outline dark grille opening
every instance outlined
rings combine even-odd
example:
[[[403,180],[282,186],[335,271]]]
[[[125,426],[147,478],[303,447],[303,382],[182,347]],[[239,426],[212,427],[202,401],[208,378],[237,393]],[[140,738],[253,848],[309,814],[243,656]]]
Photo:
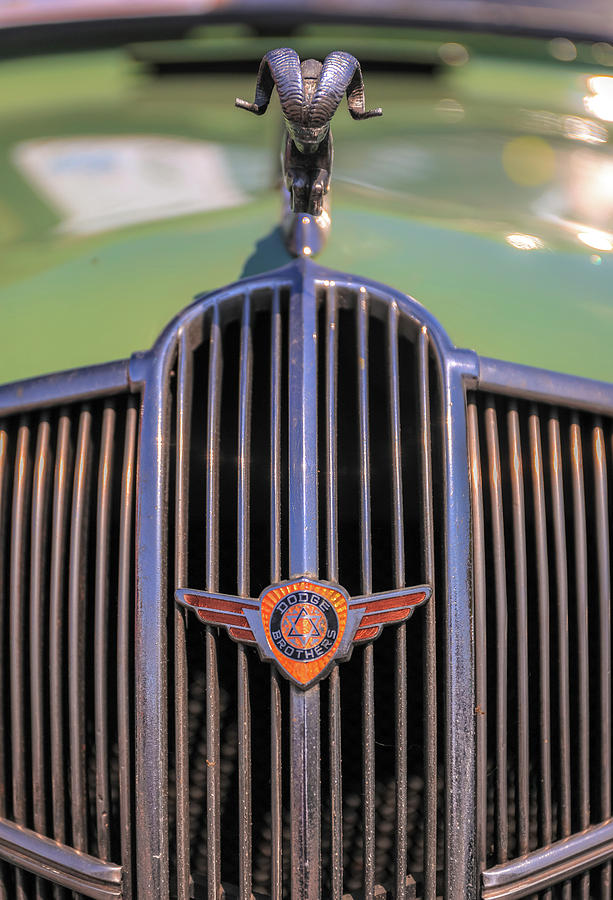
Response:
[[[269,584],[289,577],[288,386],[289,287],[250,290],[249,286],[208,309],[178,339],[175,411],[177,456],[171,456],[176,549],[171,585],[255,597]],[[323,282],[317,289],[318,374],[319,576],[341,584],[354,596],[372,589],[364,583],[364,546],[368,546],[374,591],[432,581],[435,549],[424,512],[432,497],[423,495],[425,449],[430,433],[429,421],[422,421],[421,393],[432,406],[434,453],[440,456],[440,398],[430,363],[429,339],[384,296]],[[170,690],[170,810],[171,894],[186,900],[193,881],[195,897],[206,897],[210,878],[231,893],[239,887],[279,900],[290,893],[289,684],[252,649],[243,649],[228,638],[225,628],[207,627],[175,610],[171,600],[169,649],[174,690]],[[370,876],[395,896],[397,880],[412,875],[420,894],[434,900],[443,863],[442,816],[436,815],[443,793],[436,729],[424,734],[424,667],[427,657],[431,680],[430,721],[435,723],[444,685],[436,678],[436,657],[444,643],[441,625],[421,608],[406,626],[389,626],[373,645],[357,646],[350,662],[339,665],[321,687],[322,896],[333,897],[338,890],[359,893]],[[342,828],[335,833],[331,823],[336,777],[342,773]],[[331,726],[340,725],[341,770],[330,753]],[[371,525],[366,537],[362,517],[364,483],[368,485]],[[364,476],[360,421],[367,424],[369,472]],[[373,752],[373,781],[364,782],[366,754]],[[365,790],[374,800],[374,821],[365,818]],[[374,671],[373,696],[364,695],[363,677]],[[365,700],[375,709],[374,723],[363,720]],[[360,367],[360,327],[368,349]],[[335,859],[334,833],[342,840],[341,857]],[[394,476],[392,446],[398,445],[398,470]],[[364,385],[365,419],[360,410],[360,385]],[[182,659],[186,659],[186,686],[182,688]],[[176,775],[177,768],[189,770],[189,780]],[[371,875],[363,865],[372,850]],[[246,476],[241,476],[241,454],[247,461]],[[397,803],[407,819],[398,820]],[[329,418],[331,395],[336,412]],[[425,830],[432,836],[425,850]]]
[[[132,651],[135,459],[138,415],[135,398],[120,397],[54,408],[0,421],[0,817],[100,859],[125,865],[125,898],[131,897],[132,848],[130,839],[131,785],[133,758],[131,706],[133,692]],[[0,863],[0,897],[24,900],[52,896],[48,881]],[[53,897],[69,896],[62,888],[54,887]]]
[[[478,486],[473,478],[477,622],[480,608],[487,624],[484,634],[477,633],[477,672],[481,682],[482,728],[478,754],[482,788],[481,826],[483,861],[485,868],[549,845],[609,818],[611,812],[610,547],[607,481],[611,474],[611,421],[584,413],[473,393],[469,399],[469,429],[472,434],[472,466],[482,473],[482,516]],[[609,864],[537,896],[609,898],[610,868]]]

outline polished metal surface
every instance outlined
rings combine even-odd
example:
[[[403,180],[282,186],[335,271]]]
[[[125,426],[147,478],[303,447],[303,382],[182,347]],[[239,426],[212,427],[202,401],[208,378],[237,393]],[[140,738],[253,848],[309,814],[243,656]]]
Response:
[[[314,283],[297,279],[291,290],[289,305],[289,393],[288,404],[289,426],[289,561],[290,577],[309,573],[317,577],[319,566],[318,487],[317,372],[317,307]],[[290,758],[291,860],[291,900],[317,900],[321,895],[321,803],[320,686],[315,685],[304,691],[293,685],[290,690]]]
[[[314,220],[314,226],[326,210],[324,204],[330,185],[333,155],[330,121],[346,92],[349,111],[353,119],[359,120],[382,115],[381,108],[366,110],[363,79],[359,61],[349,53],[337,51],[328,54],[323,63],[313,59],[301,60],[296,52],[289,48],[278,48],[265,54],[260,65],[253,104],[237,98],[234,105],[260,116],[266,112],[275,85],[277,89],[286,131],[282,160],[285,186],[290,196],[291,210],[297,219],[305,216]]]
[[[84,393],[91,397],[82,379],[65,376],[40,391],[41,405],[24,416],[6,415],[0,428],[0,515],[6,527],[12,479],[10,526],[3,529],[0,544],[4,555],[10,546],[9,585],[2,587],[3,626],[5,638],[0,664],[3,682],[11,686],[12,696],[3,695],[3,717],[9,710],[13,727],[2,730],[2,749],[10,752],[15,793],[3,791],[3,845],[0,875],[4,896],[62,900],[65,886],[84,896],[130,898],[132,860],[129,835],[121,834],[120,817],[129,805],[132,779],[133,727],[130,719],[121,726],[107,689],[122,671],[113,633],[117,606],[112,581],[118,571],[115,561],[124,553],[120,569],[125,577],[125,556],[131,561],[132,527],[113,532],[114,498],[126,469],[115,459],[114,445],[121,430],[136,443],[136,409],[113,387],[114,400],[81,402]],[[124,616],[133,614],[133,591],[129,576],[123,600]],[[124,663],[120,693],[132,693],[131,666]],[[116,848],[124,866],[111,862]],[[59,388],[59,404],[53,404],[53,387]],[[99,384],[108,383],[108,377],[98,371]],[[115,383],[114,365],[109,379]]]
[[[529,674],[527,641],[528,637],[528,599],[526,537],[526,518],[523,474],[524,464],[521,445],[519,416],[517,404],[511,403],[507,415],[507,423],[511,468],[510,473],[512,492],[515,592],[515,601],[517,610],[516,625],[518,635],[516,660],[518,705],[516,782],[518,829],[518,850],[520,854],[528,852],[529,840],[529,697],[528,684]],[[535,486],[535,506],[538,498],[538,509],[542,509],[542,483],[539,483],[541,488],[540,494]]]
[[[9,479],[7,458],[9,437],[6,429],[0,426],[0,533],[5,534],[7,515],[7,500]],[[4,646],[6,627],[5,623],[7,610],[5,575],[5,558],[4,541],[0,541],[0,644]],[[3,785],[7,785],[7,756],[4,744],[4,740],[0,740],[0,777]],[[5,867],[0,863],[0,900],[7,900],[6,877]],[[7,729],[5,706],[0,703],[0,734],[4,735]],[[0,792],[0,816],[6,817],[6,788]],[[0,695],[5,697],[5,677],[3,667],[0,665]]]
[[[219,572],[219,541],[216,523],[219,512],[219,426],[221,406],[221,393],[220,378],[223,361],[218,307],[214,307],[210,327],[208,385],[206,412],[207,422],[206,487],[205,507],[206,511],[206,582],[208,590],[217,590]],[[216,897],[221,879],[220,868],[220,788],[219,681],[217,657],[217,638],[216,629],[210,627],[206,629],[205,644],[207,689],[206,708],[207,760],[211,763],[207,767],[207,885],[209,898]]]
[[[436,900],[437,894],[438,777],[438,740],[437,689],[438,677],[436,655],[436,608],[432,455],[432,432],[430,386],[428,372],[430,353],[430,336],[425,325],[419,335],[418,371],[420,424],[420,450],[422,466],[422,535],[424,562],[424,577],[432,592],[425,611],[425,623],[423,644],[424,660],[424,751],[425,755],[424,838],[424,900]],[[408,891],[404,874],[401,832],[405,825],[401,799],[403,784],[403,762],[397,749],[397,819],[398,839],[396,882],[396,894],[399,899]],[[404,581],[405,564],[402,559],[400,530],[401,516],[400,483],[394,475],[394,504],[397,526],[397,581]],[[395,329],[391,329],[390,377],[394,385],[392,392],[394,416],[392,434],[396,433],[396,375],[397,361],[394,346]],[[399,667],[400,672],[405,661],[404,633],[405,626],[398,628]],[[402,700],[402,691],[398,683],[397,695]],[[394,444],[395,472],[397,451]],[[402,716],[399,716],[399,727],[403,727]],[[391,314],[396,319],[396,311]]]
[[[504,394],[511,397],[528,399],[538,402],[560,403],[570,408],[581,409],[595,413],[610,414],[613,410],[613,384],[598,381],[545,370],[480,356],[478,382],[480,390]]]
[[[281,405],[282,383],[282,327],[280,290],[278,286],[273,292],[271,311],[270,340],[270,474],[270,583],[278,583],[281,579],[281,549],[282,545],[281,520]],[[282,730],[283,720],[281,690],[278,673],[271,667],[270,680],[271,727],[270,739],[271,743],[271,863],[270,886],[271,900],[282,900],[283,892],[283,808],[282,789],[283,765],[283,734]]]
[[[610,442],[612,419],[602,417],[603,389],[596,385],[593,413],[584,407],[587,384],[536,371],[532,379],[522,370],[520,379],[528,388],[509,399],[507,389],[491,393],[491,377],[468,399],[473,516],[477,650],[476,668],[479,709],[493,695],[507,698],[502,711],[479,722],[477,763],[480,854],[486,897],[610,897],[610,846],[584,853],[578,835],[589,835],[610,817],[611,734],[610,729],[610,560],[607,485],[613,463]],[[479,434],[486,434],[490,449],[487,485],[479,445]],[[509,624],[503,650],[499,624],[502,604]],[[506,440],[496,438],[496,426],[505,417],[509,426]],[[496,784],[493,811],[485,802],[488,785]],[[506,597],[493,614],[492,602],[505,589]],[[491,511],[482,501],[482,490],[489,500]],[[494,666],[489,641],[496,645]],[[509,670],[512,658],[517,659],[513,674]],[[491,841],[497,846],[496,856],[489,849]],[[504,363],[502,370],[511,375],[511,367]],[[552,396],[553,384],[563,393]],[[493,765],[493,747],[499,748]],[[508,651],[507,664],[499,664]]]
[[[4,416],[16,412],[24,412],[59,405],[63,402],[71,402],[109,396],[125,392],[129,387],[127,360],[63,372],[52,375],[34,378],[25,381],[0,386],[0,415]]]
[[[508,806],[507,783],[507,753],[508,743],[507,724],[508,632],[505,552],[502,495],[502,482],[497,417],[494,403],[489,399],[485,411],[485,424],[488,458],[488,467],[490,494],[494,569],[496,623],[495,636],[496,658],[496,802],[496,858],[500,864],[508,859]]]
[[[520,858],[484,871],[482,876],[483,886],[482,895],[483,900],[502,900],[502,898],[518,898],[530,896],[608,860],[613,856],[613,821],[610,819],[575,834],[570,838],[555,842],[546,848],[537,850]]]
[[[135,380],[139,381],[145,367],[149,370],[143,386],[138,464],[137,505],[137,519],[136,552],[137,556],[135,633],[134,638],[136,749],[135,790],[138,801],[135,808],[136,855],[139,860],[137,890],[139,900],[152,896],[165,900],[169,895],[168,772],[168,720],[166,671],[168,646],[166,619],[167,611],[168,476],[170,411],[169,373],[176,356],[176,335],[173,331],[160,356],[162,361],[156,365],[154,359],[139,360]]]
[[[31,872],[51,883],[77,891],[80,895],[98,900],[107,900],[124,897],[122,882],[122,870],[120,866],[108,863],[40,835],[31,830],[0,818],[0,857],[15,866],[19,866],[19,871]]]
[[[110,812],[110,789],[108,747],[109,743],[108,722],[108,679],[109,573],[109,559],[111,516],[111,493],[116,421],[116,411],[112,403],[107,401],[103,410],[101,441],[97,486],[96,559],[95,584],[95,676],[96,800],[98,856],[105,861],[111,859]]]
[[[129,397],[127,403],[120,498],[120,511],[118,569],[117,654],[117,697],[118,765],[120,837],[121,862],[123,867],[123,892],[125,900],[133,898],[133,815],[134,777],[132,761],[131,736],[133,729],[131,713],[133,706],[131,667],[132,653],[131,633],[133,612],[133,602],[134,556],[132,542],[134,530],[136,467],[136,454],[138,430],[137,398]]]
[[[609,551],[608,489],[607,460],[603,426],[601,419],[596,419],[592,432],[592,458],[594,474],[595,512],[595,533],[597,548],[599,647],[600,669],[599,673],[600,691],[599,725],[600,735],[599,776],[601,781],[599,816],[604,821],[611,816],[611,578]],[[608,900],[611,896],[612,864],[610,860],[603,868],[601,876],[601,891],[603,900]]]
[[[55,463],[51,547],[49,665],[50,703],[50,758],[52,789],[52,809],[53,827],[52,836],[63,844],[66,839],[65,818],[66,796],[64,781],[65,750],[63,698],[64,670],[64,640],[65,626],[63,612],[64,587],[65,583],[64,556],[68,531],[69,491],[69,473],[71,469],[71,443],[70,439],[71,419],[65,408],[60,413],[57,430],[57,441]]]
[[[175,646],[174,651],[176,691],[175,710],[175,756],[177,792],[176,805],[176,890],[177,900],[188,900],[190,892],[189,798],[189,758],[187,704],[187,659],[185,611],[177,607],[174,612],[175,622]],[[186,577],[189,524],[189,455],[191,428],[193,371],[191,350],[187,335],[183,330],[179,337],[177,372],[176,473],[175,536],[175,586],[184,583]]]
[[[205,392],[205,530],[207,591],[219,598],[231,598],[231,573],[219,572],[220,532],[217,516],[233,492],[221,477],[220,439],[236,434],[235,538],[228,538],[236,547],[236,588],[244,597],[253,591],[253,529],[249,521],[254,465],[250,438],[252,379],[262,384],[260,356],[268,360],[270,460],[269,501],[270,578],[317,573],[325,566],[328,579],[337,580],[345,551],[340,543],[338,514],[337,403],[339,364],[338,332],[355,347],[352,379],[355,385],[361,575],[355,589],[369,594],[373,581],[372,530],[372,500],[370,375],[379,363],[370,361],[370,322],[380,321],[388,370],[385,405],[388,425],[394,438],[389,460],[395,569],[387,588],[402,586],[405,576],[404,481],[401,444],[410,438],[410,425],[405,434],[400,349],[416,344],[412,381],[420,385],[420,462],[426,474],[422,491],[424,572],[434,578],[434,556],[430,445],[430,380],[440,376],[444,410],[451,399],[455,407],[442,436],[448,478],[461,480],[459,462],[466,437],[454,419],[462,414],[463,375],[477,376],[473,354],[455,353],[438,325],[417,304],[386,289],[327,272],[305,261],[200,299],[166,330],[153,352],[132,358],[131,383],[144,385],[143,433],[149,420],[158,424],[149,437],[141,437],[141,466],[146,468],[149,484],[139,481],[140,503],[165,515],[165,495],[151,502],[151,491],[168,489],[166,470],[173,459],[161,459],[163,440],[157,442],[155,461],[150,459],[153,434],[171,434],[172,420],[160,418],[160,409],[167,409],[172,374],[177,366],[177,445],[184,462],[176,465],[175,536],[185,547],[185,507],[194,492],[186,471],[182,411],[195,404],[198,389],[194,373],[186,381],[183,354],[197,353],[191,371],[203,371],[208,385]],[[325,697],[330,731],[329,798],[321,797],[321,688],[291,689],[286,702],[275,674],[270,685],[270,893],[276,897],[317,898],[322,896],[322,802],[330,811],[330,862],[325,877],[333,897],[345,893],[342,851],[344,809],[343,758],[360,753],[364,803],[359,820],[363,849],[362,888],[370,898],[380,889],[376,886],[376,680],[374,644],[361,651],[363,713],[362,746],[341,746],[341,671],[334,668]],[[239,650],[237,676],[238,786],[236,865],[238,892],[246,897],[255,881],[253,757],[261,751],[262,731],[251,729],[256,663],[249,650]],[[220,804],[219,741],[222,664],[216,630],[209,625],[206,637],[207,797],[207,896],[215,897],[227,858],[218,838],[228,814]],[[466,489],[453,509],[447,504],[447,525],[462,536],[460,548],[449,554],[443,584],[451,580],[454,600],[448,644],[451,649],[450,715],[465,721],[472,704],[472,689],[465,676],[466,626],[470,627]],[[137,796],[147,798],[137,808],[138,847],[168,848],[165,825],[168,814],[185,835],[186,815],[180,790],[169,811],[163,791],[144,790],[145,785],[162,785],[168,776],[165,751],[156,738],[139,733],[137,748]],[[424,639],[429,678],[423,689],[429,704],[427,732],[427,844],[425,870],[428,897],[437,896],[437,753],[436,620],[432,603]],[[410,889],[405,821],[409,725],[399,700],[400,722],[394,745],[398,783],[393,806],[399,831],[393,857],[399,896]],[[472,737],[470,722],[459,740],[446,726],[446,760],[455,784],[451,806],[474,818],[470,765]],[[162,626],[164,614],[156,603],[165,576],[159,556],[153,570],[140,551],[137,649],[151,623],[150,641]],[[459,898],[476,883],[470,836],[450,828],[447,880]],[[137,693],[137,720],[153,715],[157,729],[163,720],[164,675],[157,646],[155,673],[147,659],[153,697],[143,698],[143,673]],[[183,620],[174,617],[174,693],[175,740],[182,730],[175,697],[190,686],[190,669],[182,676]],[[138,888],[144,898],[153,889],[164,898],[171,888],[157,854],[151,852]],[[284,883],[282,826],[285,789],[289,802],[290,850],[289,881]],[[238,420],[234,430],[222,415],[221,395],[232,382]],[[162,547],[166,523],[140,523],[151,537],[147,551]],[[267,319],[268,351],[252,346],[254,331]],[[394,641],[402,670],[409,630],[401,626]],[[177,855],[177,884],[185,883],[188,864]],[[238,354],[234,362],[221,351],[230,340]],[[180,550],[178,569],[190,571],[190,560]],[[282,759],[284,729],[289,733],[289,759]],[[280,772],[287,764],[290,773],[286,789]],[[325,539],[326,557],[319,559],[319,539]],[[401,674],[397,679],[401,694],[408,688]],[[158,816],[157,836],[150,827]]]
[[[10,587],[10,644],[11,648],[10,669],[12,794],[13,814],[16,824],[24,825],[26,820],[26,776],[24,658],[25,556],[27,544],[27,522],[25,508],[27,504],[29,472],[29,431],[26,421],[22,419],[18,430],[13,491],[13,506],[11,532]],[[22,872],[17,872],[15,878],[16,900],[25,900],[25,891]]]
[[[80,414],[76,450],[70,532],[68,603],[69,730],[70,787],[72,826],[72,839],[77,850],[86,852],[88,844],[88,826],[86,804],[85,670],[85,581],[86,549],[88,538],[88,517],[87,513],[90,485],[92,446],[91,428],[92,416],[90,408],[85,405]]]

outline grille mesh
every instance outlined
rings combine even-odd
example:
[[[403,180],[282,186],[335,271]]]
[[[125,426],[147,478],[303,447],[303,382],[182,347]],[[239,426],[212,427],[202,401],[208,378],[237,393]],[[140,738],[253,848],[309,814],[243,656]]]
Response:
[[[174,380],[173,444],[178,450],[171,464],[171,499],[176,513],[170,527],[175,546],[173,585],[255,597],[269,584],[289,577],[288,506],[288,337],[289,289],[282,286],[247,289],[207,310],[191,334],[179,332]],[[351,286],[322,282],[317,289],[318,343],[319,577],[341,582],[351,595],[364,592],[364,546],[368,553],[374,591],[433,580],[432,495],[424,467],[430,465],[430,411],[432,407],[434,454],[440,453],[440,399],[430,369],[428,337],[389,298]],[[197,896],[206,896],[210,881],[276,898],[289,895],[289,804],[288,685],[252,651],[239,648],[224,634],[186,618],[171,606],[172,662],[170,782],[171,890],[187,899],[191,875]],[[437,645],[434,607],[419,611],[406,626],[388,628],[374,644],[355,650],[351,661],[334,670],[321,689],[322,799],[322,896],[339,897],[343,891],[360,891],[369,877],[393,890],[397,881],[412,875],[432,900],[442,862],[442,824],[436,812],[443,779],[437,765]],[[366,483],[370,494],[370,523],[366,534],[361,499]],[[428,675],[429,727],[424,731],[424,670]],[[364,720],[363,709],[369,703],[375,710],[374,721]],[[340,738],[342,761],[334,752]],[[364,449],[364,427],[371,438]],[[373,777],[364,780],[374,762]]]
[[[0,729],[0,816],[103,860],[120,862],[125,866],[124,897],[131,898],[131,819],[132,725],[129,708],[134,685],[130,665],[131,624],[133,616],[133,533],[134,467],[138,416],[134,398],[116,397],[111,400],[69,405],[0,421]],[[0,865],[0,897],[7,900],[50,897],[52,888],[41,878],[32,877],[4,863]],[[62,888],[54,887],[53,897],[68,896]]]
[[[481,864],[487,868],[559,840],[609,818],[611,811],[611,644],[609,507],[607,482],[611,474],[612,420],[559,408],[476,393],[470,396],[468,408],[473,495],[479,732],[479,760]],[[611,863],[537,896],[610,898],[611,894]]]

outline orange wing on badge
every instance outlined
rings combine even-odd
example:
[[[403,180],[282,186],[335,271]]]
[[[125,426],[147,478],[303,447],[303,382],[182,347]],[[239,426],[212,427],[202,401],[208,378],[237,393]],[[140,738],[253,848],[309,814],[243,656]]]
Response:
[[[256,640],[251,627],[245,615],[245,611],[259,611],[259,605],[248,598],[242,599],[228,595],[186,590],[177,590],[176,595],[177,601],[186,608],[195,612],[199,619],[206,624],[226,627],[231,638],[242,643],[256,644]]]
[[[406,621],[412,614],[414,607],[418,606],[425,602],[431,596],[431,589],[427,585],[352,598],[348,607],[352,611],[362,611],[362,617],[355,632],[354,641],[359,642],[373,639],[378,637],[384,625]]]

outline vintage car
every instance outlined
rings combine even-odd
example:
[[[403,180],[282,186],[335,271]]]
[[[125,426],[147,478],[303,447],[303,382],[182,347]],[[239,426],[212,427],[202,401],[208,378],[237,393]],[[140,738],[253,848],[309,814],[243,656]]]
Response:
[[[613,452],[613,24],[605,4],[467,2],[379,3],[141,2],[0,0],[0,809],[0,900],[254,898],[274,900],[612,898],[610,498]]]

